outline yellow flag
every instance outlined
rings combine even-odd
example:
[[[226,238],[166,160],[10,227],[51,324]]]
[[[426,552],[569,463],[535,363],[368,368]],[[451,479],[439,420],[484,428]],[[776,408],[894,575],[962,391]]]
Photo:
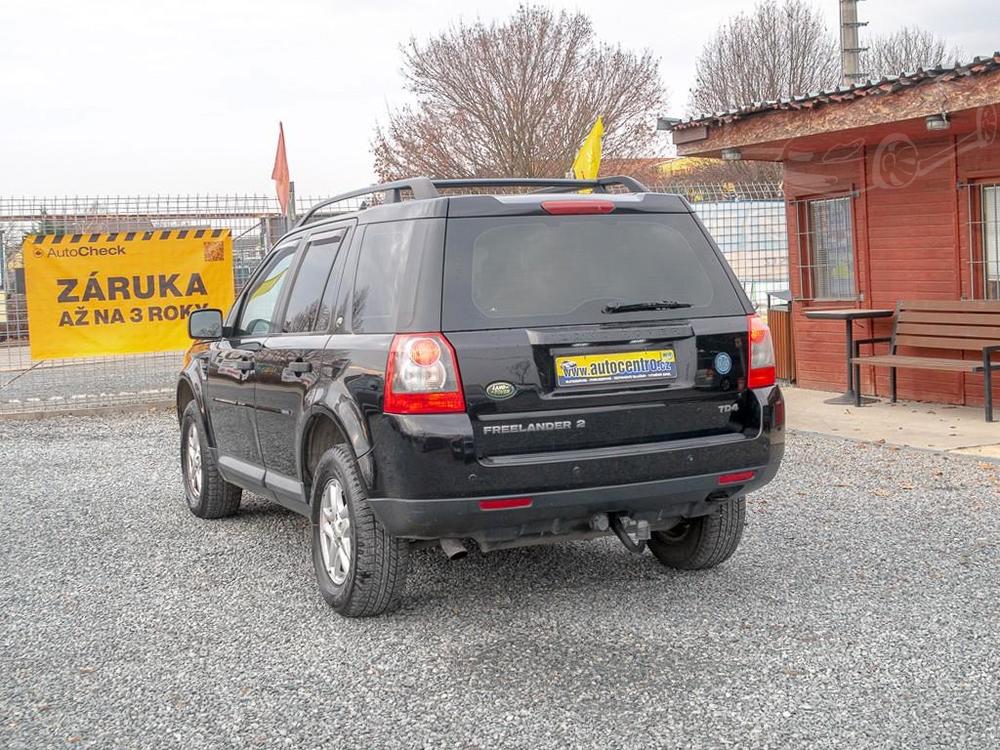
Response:
[[[594,125],[584,141],[573,163],[573,174],[576,179],[597,180],[601,160],[602,146],[602,138],[604,130],[602,117],[598,117]]]

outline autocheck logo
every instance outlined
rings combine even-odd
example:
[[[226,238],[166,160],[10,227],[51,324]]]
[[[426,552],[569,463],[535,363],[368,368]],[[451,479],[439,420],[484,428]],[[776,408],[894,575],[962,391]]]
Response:
[[[50,249],[44,254],[46,258],[85,258],[103,256],[118,256],[127,254],[125,246],[120,245],[100,246],[86,245],[82,245],[77,247],[61,248],[58,249],[54,248]],[[42,250],[35,250],[35,256],[40,258],[43,254]]]

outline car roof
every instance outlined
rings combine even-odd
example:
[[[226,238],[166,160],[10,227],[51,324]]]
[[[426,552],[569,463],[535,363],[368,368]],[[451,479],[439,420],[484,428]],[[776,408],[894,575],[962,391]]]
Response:
[[[606,201],[614,204],[614,213],[690,213],[693,209],[682,196],[662,193],[620,193],[582,195],[578,193],[529,193],[509,195],[455,195],[419,200],[405,200],[398,203],[382,204],[314,219],[310,224],[296,228],[288,237],[350,219],[356,219],[360,225],[393,221],[434,218],[453,218],[518,215],[546,215],[542,203],[552,201]]]
[[[598,201],[612,202],[614,213],[692,213],[692,208],[682,196],[650,192],[634,178],[626,176],[612,176],[591,180],[564,178],[483,178],[433,179],[426,177],[413,177],[354,190],[322,201],[311,208],[284,239],[291,239],[315,228],[323,228],[352,218],[363,224],[415,219],[477,217],[515,215],[543,215],[547,213],[543,205],[547,201],[579,202]],[[347,201],[355,202],[364,198],[361,208],[340,211],[335,207]],[[385,201],[369,203],[370,196],[381,194]],[[504,192],[494,192],[493,188],[502,188]]]
[[[571,213],[574,208],[565,204],[578,204],[585,209],[587,203],[611,203],[613,207],[609,213],[615,215],[641,213],[690,213],[692,209],[683,197],[671,194],[646,193],[534,193],[511,195],[463,195],[451,197],[448,208],[448,218],[518,215],[548,215],[544,204],[558,202]]]

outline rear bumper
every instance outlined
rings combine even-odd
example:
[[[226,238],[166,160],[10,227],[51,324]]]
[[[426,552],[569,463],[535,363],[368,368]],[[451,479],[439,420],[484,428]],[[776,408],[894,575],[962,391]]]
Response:
[[[376,514],[392,535],[409,539],[473,538],[480,542],[508,541],[529,535],[560,536],[589,531],[589,519],[596,513],[624,513],[636,520],[648,520],[652,528],[667,528],[679,518],[705,515],[714,511],[723,500],[760,488],[776,476],[784,451],[784,403],[778,387],[754,391],[761,412],[760,429],[755,435],[737,434],[623,447],[492,458],[477,456],[471,423],[467,415],[378,416],[371,421],[375,449],[367,456],[373,468],[368,498]],[[498,510],[482,510],[479,501],[531,497],[531,506]],[[746,483],[720,486],[720,475],[752,470],[755,476]]]
[[[647,520],[653,528],[670,526],[679,518],[695,517],[712,513],[723,501],[761,487],[772,479],[779,467],[783,446],[775,446],[773,460],[767,465],[743,468],[754,471],[754,478],[744,483],[720,486],[718,473],[616,485],[530,493],[531,506],[511,509],[483,510],[479,501],[526,497],[525,495],[493,496],[486,498],[444,498],[428,499],[370,498],[369,503],[391,535],[408,539],[470,538],[489,543],[539,535],[563,536],[589,530],[589,519],[596,513],[624,513],[636,520]]]

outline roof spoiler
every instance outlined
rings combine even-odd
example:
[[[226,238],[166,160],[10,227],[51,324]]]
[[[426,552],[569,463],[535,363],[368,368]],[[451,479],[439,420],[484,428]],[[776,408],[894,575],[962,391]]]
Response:
[[[593,180],[583,180],[564,178],[515,178],[511,177],[483,178],[434,179],[427,177],[416,177],[383,183],[340,194],[315,204],[297,223],[298,228],[308,224],[321,208],[347,200],[377,193],[385,193],[385,203],[401,203],[403,191],[410,191],[413,200],[423,200],[441,197],[441,190],[454,190],[499,187],[522,187],[537,188],[536,192],[561,192],[588,189],[600,193],[606,193],[610,187],[619,186],[631,193],[649,192],[647,188],[635,178],[621,175],[600,178]]]

